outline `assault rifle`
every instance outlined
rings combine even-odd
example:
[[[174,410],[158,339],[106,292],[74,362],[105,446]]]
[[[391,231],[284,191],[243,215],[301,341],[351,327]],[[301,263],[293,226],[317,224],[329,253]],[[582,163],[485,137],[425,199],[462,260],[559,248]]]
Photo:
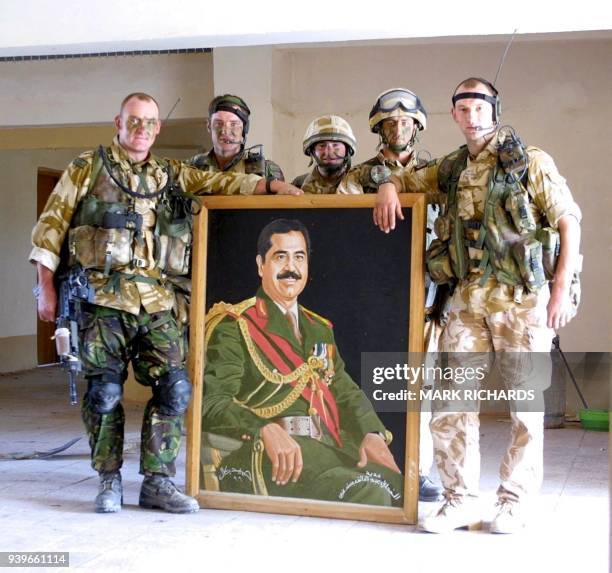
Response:
[[[88,283],[87,277],[83,269],[79,266],[75,266],[59,278],[58,305],[58,313],[56,321],[56,330],[54,336],[61,366],[68,372],[70,401],[71,406],[77,404],[76,378],[81,369],[81,363],[79,357],[79,350],[78,327],[81,301],[93,303],[94,297],[94,290]]]

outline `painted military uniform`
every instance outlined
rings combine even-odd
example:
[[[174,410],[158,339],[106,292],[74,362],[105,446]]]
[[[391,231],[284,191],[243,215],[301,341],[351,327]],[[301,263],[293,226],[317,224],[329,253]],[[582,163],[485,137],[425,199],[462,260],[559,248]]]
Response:
[[[378,184],[373,181],[371,177],[371,171],[374,166],[384,166],[388,167],[392,174],[400,178],[404,172],[412,172],[416,166],[417,162],[415,153],[412,154],[409,161],[405,166],[397,160],[386,158],[382,151],[374,157],[350,169],[338,186],[337,193],[342,194],[353,194],[376,193],[378,189]]]
[[[383,505],[402,505],[403,476],[375,463],[357,469],[358,451],[363,438],[369,432],[387,433],[366,397],[346,372],[335,343],[331,323],[300,306],[298,323],[302,341],[298,340],[282,310],[260,289],[255,297],[236,305],[218,304],[209,312],[207,319],[207,341],[203,411],[203,431],[243,441],[243,446],[223,458],[217,472],[220,488],[226,491]],[[275,421],[286,428],[307,425],[308,431],[288,431],[301,447],[304,467],[298,482],[280,486],[271,481],[271,464],[264,450],[260,435],[261,427]]]
[[[310,173],[303,174],[295,178],[292,183],[295,186],[301,189],[306,193],[315,194],[332,194],[336,193],[337,188],[340,182],[346,173],[344,170],[331,177],[323,177],[317,167],[316,165]]]
[[[268,180],[277,180],[284,181],[284,175],[279,165],[272,161],[264,158],[260,154],[252,152],[248,150],[241,150],[223,170],[219,167],[213,148],[207,152],[196,155],[189,159],[187,163],[203,171],[218,172],[229,172],[255,174],[263,177]]]
[[[55,273],[60,266],[81,265],[95,294],[93,304],[84,303],[80,323],[80,350],[88,391],[83,400],[82,412],[92,451],[92,466],[100,473],[117,471],[122,464],[124,414],[120,403],[121,387],[127,376],[128,362],[132,359],[136,381],[153,388],[153,397],[146,407],[142,432],[141,473],[174,476],[174,462],[179,450],[183,415],[173,405],[164,405],[162,379],[171,384],[186,376],[184,368],[185,352],[173,309],[176,297],[169,276],[188,274],[190,261],[191,226],[166,219],[169,212],[164,206],[170,195],[159,191],[168,187],[169,178],[180,185],[183,192],[194,193],[252,194],[260,178],[254,175],[242,176],[201,172],[174,160],[165,160],[152,155],[142,162],[134,163],[115,137],[110,147],[103,149],[107,164],[103,164],[101,151],[86,151],[69,165],[51,195],[32,233],[33,248],[29,261],[40,263]],[[111,412],[103,413],[92,407],[92,387],[99,382],[117,388]],[[103,401],[109,397],[101,390],[97,396]],[[127,193],[117,182],[134,194]],[[61,249],[65,243],[67,254]]]
[[[459,279],[450,303],[448,322],[442,336],[441,350],[446,352],[497,353],[500,375],[507,388],[535,390],[538,397],[550,383],[550,363],[540,360],[536,369],[524,367],[531,359],[527,353],[549,353],[554,332],[546,326],[549,289],[542,277],[527,276],[523,279],[512,261],[508,259],[509,247],[502,242],[514,237],[516,246],[522,243],[504,195],[495,204],[491,204],[494,173],[498,172],[497,134],[475,158],[469,157],[465,147],[444,158],[432,162],[425,168],[401,177],[402,191],[429,192],[438,188],[443,170],[458,160],[466,161],[456,182],[456,199],[443,207],[447,214],[436,222],[436,232],[441,239],[435,252],[430,248],[428,262],[432,275],[445,268],[449,274],[458,272],[457,244],[465,244],[464,276]],[[478,411],[453,412],[433,412],[431,425],[436,459],[444,487],[454,495],[474,494],[478,491],[480,464]],[[517,501],[540,488],[543,471],[543,412],[511,411],[512,439],[501,464],[498,498]],[[561,217],[571,215],[580,220],[580,212],[563,177],[559,174],[551,156],[534,147],[527,147],[528,169],[523,185],[531,221],[540,229],[545,227],[557,229]],[[444,244],[451,251],[450,262],[440,263],[444,258]]]

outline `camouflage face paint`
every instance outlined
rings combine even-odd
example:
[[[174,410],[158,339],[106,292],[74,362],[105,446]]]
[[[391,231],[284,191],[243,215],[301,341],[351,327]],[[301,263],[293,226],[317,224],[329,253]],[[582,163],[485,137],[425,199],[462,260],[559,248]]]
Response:
[[[396,153],[404,151],[409,147],[414,130],[414,122],[409,118],[389,118],[383,121],[382,125],[381,134],[383,141],[390,149]]]
[[[217,138],[228,137],[236,142],[240,142],[242,138],[243,126],[242,122],[236,121],[225,122],[218,120],[214,120],[212,124],[212,128]]]
[[[158,122],[158,120],[153,118],[141,118],[134,116],[129,116],[126,120],[126,126],[129,133],[133,134],[141,128],[149,137],[154,135]]]

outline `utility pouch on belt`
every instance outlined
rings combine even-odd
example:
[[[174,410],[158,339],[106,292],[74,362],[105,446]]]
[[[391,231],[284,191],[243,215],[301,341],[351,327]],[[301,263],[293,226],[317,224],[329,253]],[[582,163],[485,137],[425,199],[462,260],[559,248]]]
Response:
[[[84,225],[69,230],[69,265],[72,266],[77,263],[86,269],[92,268],[103,269],[106,274],[110,271],[130,264],[133,258],[133,246],[134,230],[125,228],[106,228]]]
[[[437,284],[444,284],[452,282],[455,278],[452,268],[448,249],[449,245],[447,241],[443,241],[439,239],[434,239],[427,250],[426,255],[426,262],[429,273],[433,281]]]
[[[436,237],[442,241],[448,241],[450,238],[450,218],[446,215],[437,217],[434,223],[434,229]]]
[[[557,261],[560,251],[560,240],[559,233],[551,227],[545,227],[537,231],[536,236],[537,240],[542,244],[542,260],[546,279],[550,280],[554,277]]]
[[[514,244],[512,248],[512,252],[518,267],[525,286],[530,292],[535,292],[546,283],[542,259],[542,246],[540,242],[533,237],[529,237]]]

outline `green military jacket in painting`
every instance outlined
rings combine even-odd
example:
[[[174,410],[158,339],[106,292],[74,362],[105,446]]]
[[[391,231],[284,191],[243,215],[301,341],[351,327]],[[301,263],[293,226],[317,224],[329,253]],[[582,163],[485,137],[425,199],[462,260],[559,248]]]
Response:
[[[302,363],[312,363],[318,384],[324,384],[337,408],[337,428],[339,440],[329,440],[348,454],[356,456],[363,437],[370,432],[385,434],[385,429],[365,395],[345,370],[345,365],[337,350],[331,322],[299,305],[299,328],[303,343],[298,341],[282,311],[260,288],[256,297],[235,305],[215,305],[207,317],[207,338],[203,404],[203,430],[242,440],[254,440],[258,438],[260,428],[278,418],[290,416],[308,416],[314,404],[302,395],[294,396],[295,386],[287,382],[291,375],[280,381],[279,359],[288,366],[285,371],[297,372],[295,357]],[[315,408],[322,418],[324,409],[333,418],[333,408],[327,401],[325,406],[315,403]],[[246,334],[249,320],[258,324],[256,331],[260,338]],[[273,359],[265,344],[270,344],[277,356]],[[334,434],[328,427],[326,434]],[[265,378],[277,378],[271,381]]]

